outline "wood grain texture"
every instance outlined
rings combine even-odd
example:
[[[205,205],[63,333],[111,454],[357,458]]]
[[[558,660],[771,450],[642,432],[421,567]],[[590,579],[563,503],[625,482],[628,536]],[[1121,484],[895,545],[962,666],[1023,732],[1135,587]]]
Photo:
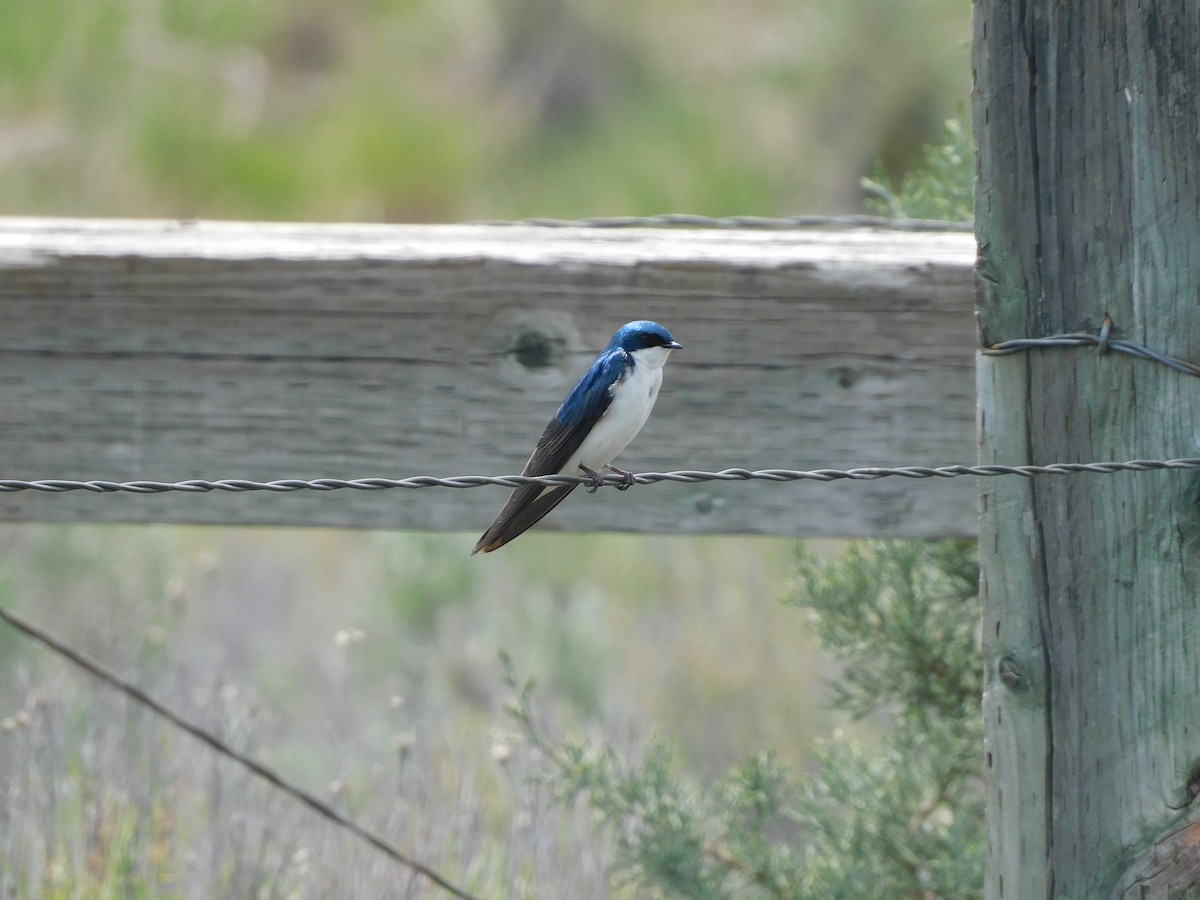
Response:
[[[663,391],[649,424],[617,462],[635,470],[834,467],[961,462],[973,456],[975,330],[969,300],[974,244],[971,235],[866,231],[706,231],[488,226],[383,226],[0,219],[0,473],[11,478],[135,479],[343,477],[517,473],[556,406],[617,326],[636,317],[662,321],[686,347],[667,366]],[[895,480],[853,484],[662,485],[573,497],[545,523],[560,529],[836,535],[963,535],[976,530],[976,495],[970,479],[916,482]],[[503,488],[431,489],[371,493],[125,496],[0,494],[0,519],[251,523],[482,530],[506,498]]]
[[[985,718],[990,788],[988,898],[1082,898],[1154,895],[1169,882],[1170,896],[1195,896],[1200,887],[1192,860],[1182,860],[1162,878],[1148,873],[1147,854],[1197,817],[1185,804],[1200,755],[1200,525],[1197,476],[1185,472],[1123,477],[983,481],[981,528],[986,669]],[[977,0],[975,11],[975,129],[979,151],[977,214],[980,325],[986,341],[1096,328],[1111,311],[1118,335],[1181,358],[1200,359],[1200,326],[1195,303],[1200,283],[1200,11],[1197,4],[1061,3],[1050,0]],[[981,459],[988,461],[1194,456],[1200,444],[1200,381],[1145,361],[1071,350],[982,359],[980,366]]]
[[[1160,838],[1127,868],[1125,875],[1114,894],[1114,900],[1195,900],[1200,894],[1200,822],[1192,822]]]

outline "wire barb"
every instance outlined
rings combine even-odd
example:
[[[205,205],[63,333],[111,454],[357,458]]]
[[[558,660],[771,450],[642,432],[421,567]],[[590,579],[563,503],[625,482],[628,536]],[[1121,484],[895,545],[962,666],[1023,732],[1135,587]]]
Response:
[[[478,900],[474,896],[454,884],[432,868],[406,855],[382,837],[344,816],[309,792],[287,781],[272,769],[234,749],[220,738],[198,726],[156,700],[136,685],[126,680],[105,666],[67,645],[52,635],[0,605],[0,619],[18,631],[74,664],[171,724],[199,740],[221,755],[233,761],[343,830],[347,831],[396,862],[419,874],[460,900]]]
[[[629,480],[620,474],[604,474],[597,478],[562,475],[527,476],[523,475],[465,475],[448,477],[416,476],[399,479],[376,477],[353,479],[320,478],[312,480],[286,479],[264,482],[242,479],[202,480],[197,478],[173,483],[144,480],[125,482],[52,479],[27,481],[11,479],[0,480],[0,493],[35,491],[51,493],[74,492],[156,494],[171,492],[197,493],[266,491],[271,492],[408,489],[431,487],[464,488],[487,486],[515,487],[530,485],[544,486],[589,485],[622,487]],[[670,472],[645,472],[632,475],[635,484],[762,481],[781,482],[803,481],[874,480],[890,477],[917,479],[930,478],[1061,475],[1082,473],[1107,474],[1123,471],[1144,471],[1170,469],[1200,469],[1200,457],[1160,460],[1135,459],[1123,462],[1057,463],[1042,465],[968,465],[876,467],[804,470],[731,468],[718,471],[683,470]]]

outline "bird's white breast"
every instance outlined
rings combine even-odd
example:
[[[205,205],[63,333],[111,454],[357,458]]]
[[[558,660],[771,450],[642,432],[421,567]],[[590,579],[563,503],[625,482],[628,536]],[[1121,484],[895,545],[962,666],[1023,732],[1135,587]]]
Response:
[[[564,474],[577,474],[580,463],[597,472],[610,463],[632,440],[643,426],[652,410],[662,383],[662,365],[670,351],[661,348],[651,348],[658,352],[652,357],[642,358],[642,354],[649,354],[649,350],[638,351],[637,361],[630,373],[612,387],[612,402],[574,454],[560,472]]]

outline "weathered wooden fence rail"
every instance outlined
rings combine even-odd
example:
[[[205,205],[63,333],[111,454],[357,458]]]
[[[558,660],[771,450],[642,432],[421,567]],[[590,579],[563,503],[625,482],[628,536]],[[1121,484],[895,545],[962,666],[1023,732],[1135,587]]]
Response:
[[[643,316],[667,323],[686,348],[671,363],[654,417],[620,462],[636,470],[972,463],[976,456],[972,274],[974,238],[963,233],[545,228],[514,226],[389,226],[0,219],[0,477],[94,479],[289,478],[517,473],[548,416],[617,324]],[[916,482],[660,485],[623,494],[607,491],[563,505],[547,524],[571,530],[913,536],[975,534],[978,498],[974,478]],[[492,518],[503,491],[430,488],[418,491],[152,496],[24,493],[0,495],[0,519],[290,524],[479,530]]]

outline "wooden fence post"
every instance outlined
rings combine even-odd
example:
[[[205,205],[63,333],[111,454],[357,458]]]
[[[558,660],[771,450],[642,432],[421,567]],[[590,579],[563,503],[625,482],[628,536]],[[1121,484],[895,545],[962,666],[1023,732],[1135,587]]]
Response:
[[[1161,473],[983,480],[981,538],[990,854],[986,896],[993,898],[1200,897],[1200,805],[1195,799],[1200,752],[1200,536],[1195,473]],[[1098,328],[1109,311],[1119,335],[1173,356],[1200,360],[1200,8],[1195,4],[978,0],[975,7],[975,131],[979,147],[977,211],[979,317],[984,342]],[[1082,349],[1038,349],[1023,355],[980,358],[978,376],[981,458],[986,462],[1036,462],[1194,456],[1200,436],[1200,381],[1146,360]]]

